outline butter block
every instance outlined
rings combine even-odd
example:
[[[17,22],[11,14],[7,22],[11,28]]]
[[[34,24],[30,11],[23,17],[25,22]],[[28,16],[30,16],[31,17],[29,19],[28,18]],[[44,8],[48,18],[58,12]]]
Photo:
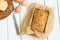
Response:
[[[7,9],[8,5],[7,1],[0,1],[0,9],[1,11],[5,11]]]

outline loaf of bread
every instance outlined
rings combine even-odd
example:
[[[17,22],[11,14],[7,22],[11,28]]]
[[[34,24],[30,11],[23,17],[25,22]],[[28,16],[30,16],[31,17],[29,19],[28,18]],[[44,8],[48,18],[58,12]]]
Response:
[[[45,32],[46,25],[48,20],[49,14],[49,12],[43,9],[41,9],[35,8],[35,9],[32,20],[31,24],[31,28],[32,30],[36,30],[40,32]]]

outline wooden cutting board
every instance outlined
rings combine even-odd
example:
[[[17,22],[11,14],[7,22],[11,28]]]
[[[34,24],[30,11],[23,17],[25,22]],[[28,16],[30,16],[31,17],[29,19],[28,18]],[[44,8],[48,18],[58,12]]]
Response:
[[[4,11],[0,11],[0,20],[1,20],[9,16],[14,9],[14,8],[13,4],[11,0],[5,0],[8,2],[8,6],[6,10]]]

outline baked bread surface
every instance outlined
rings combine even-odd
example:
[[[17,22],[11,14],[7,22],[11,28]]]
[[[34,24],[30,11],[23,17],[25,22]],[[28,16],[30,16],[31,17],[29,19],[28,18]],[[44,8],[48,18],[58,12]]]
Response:
[[[45,10],[41,9],[35,8],[35,12],[34,10],[32,21],[31,24],[31,28],[32,30],[36,30],[40,32],[45,32],[45,30],[48,18],[49,14],[49,12]]]

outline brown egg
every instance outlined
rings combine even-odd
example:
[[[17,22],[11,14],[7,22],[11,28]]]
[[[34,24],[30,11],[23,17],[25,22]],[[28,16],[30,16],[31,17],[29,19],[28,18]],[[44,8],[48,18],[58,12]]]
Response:
[[[19,3],[23,1],[24,0],[14,0]]]
[[[27,0],[24,0],[20,3],[23,5],[27,5]]]
[[[16,13],[20,13],[21,9],[21,6],[17,6],[15,9],[15,11]]]

